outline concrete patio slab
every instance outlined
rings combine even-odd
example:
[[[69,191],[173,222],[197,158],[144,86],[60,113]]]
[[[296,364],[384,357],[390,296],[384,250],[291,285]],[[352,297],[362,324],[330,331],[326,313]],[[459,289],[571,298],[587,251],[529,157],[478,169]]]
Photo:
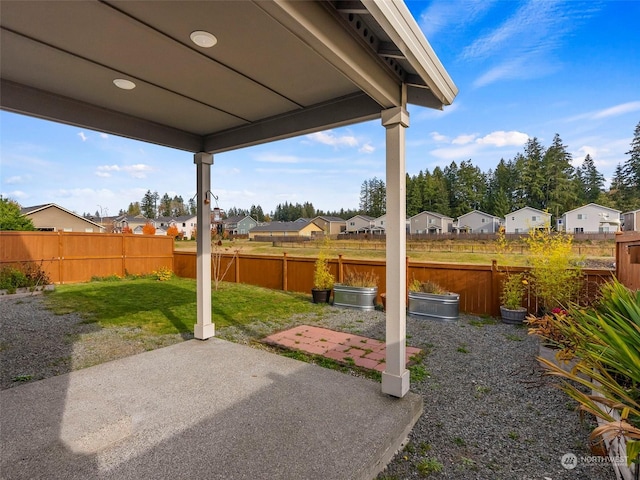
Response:
[[[193,479],[371,479],[382,469],[405,438],[422,411],[422,399],[411,392],[401,400],[381,394],[380,384],[259,350],[213,338],[206,341],[193,340],[0,392],[1,424],[1,479],[41,478],[60,479],[188,478]]]

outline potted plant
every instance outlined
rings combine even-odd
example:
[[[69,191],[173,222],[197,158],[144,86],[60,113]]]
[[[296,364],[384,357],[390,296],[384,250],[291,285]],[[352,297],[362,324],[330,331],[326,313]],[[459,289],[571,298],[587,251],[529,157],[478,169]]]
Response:
[[[314,274],[314,278],[312,291],[313,303],[329,303],[331,293],[334,283],[334,277],[329,268],[327,256],[323,251],[321,251],[315,263]]]
[[[435,282],[431,281],[422,281],[415,279],[409,284],[408,305],[408,313],[434,319],[452,321],[457,320],[459,315],[459,294],[450,292],[443,288]]]
[[[527,314],[527,309],[521,306],[525,295],[528,282],[524,274],[520,273],[518,274],[508,274],[502,285],[501,298],[500,296],[501,304],[500,309],[503,322],[509,324],[522,324]]]
[[[354,271],[347,268],[342,282],[334,284],[334,306],[344,307],[365,310],[374,310],[375,306],[375,300],[377,296],[377,287],[378,277],[374,272]]]

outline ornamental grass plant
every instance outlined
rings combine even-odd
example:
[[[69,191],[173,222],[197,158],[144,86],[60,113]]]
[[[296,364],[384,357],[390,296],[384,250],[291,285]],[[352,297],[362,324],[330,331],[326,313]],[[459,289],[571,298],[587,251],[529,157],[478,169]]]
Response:
[[[632,291],[615,280],[601,287],[601,299],[595,307],[587,309],[573,304],[564,321],[556,322],[554,326],[561,335],[572,342],[575,353],[580,362],[569,372],[544,359],[539,359],[548,369],[547,374],[562,378],[561,388],[580,404],[580,409],[590,413],[603,420],[604,424],[596,428],[591,434],[592,438],[624,436],[627,441],[627,464],[638,463],[640,455],[640,291]],[[619,412],[619,419],[611,413],[613,409]],[[580,386],[588,388],[587,393]]]

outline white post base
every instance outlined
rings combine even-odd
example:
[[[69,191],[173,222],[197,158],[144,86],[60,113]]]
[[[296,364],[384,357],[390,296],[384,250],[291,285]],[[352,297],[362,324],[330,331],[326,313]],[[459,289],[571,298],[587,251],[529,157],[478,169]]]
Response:
[[[202,325],[196,323],[194,326],[194,336],[196,339],[205,340],[214,336],[215,334],[215,327],[213,323],[206,324]]]
[[[410,372],[406,370],[399,376],[384,372],[382,374],[382,392],[386,394],[400,398],[404,397],[408,393],[410,386]]]

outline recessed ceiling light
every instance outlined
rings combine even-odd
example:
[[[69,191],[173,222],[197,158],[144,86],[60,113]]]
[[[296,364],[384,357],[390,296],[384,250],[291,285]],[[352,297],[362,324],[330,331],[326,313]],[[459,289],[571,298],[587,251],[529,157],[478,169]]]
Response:
[[[135,88],[136,84],[133,82],[129,80],[123,79],[114,79],[113,82],[117,87],[126,90],[131,90]]]
[[[205,48],[209,48],[214,46],[217,42],[217,38],[209,32],[203,31],[195,31],[190,34],[191,41],[198,46]]]

